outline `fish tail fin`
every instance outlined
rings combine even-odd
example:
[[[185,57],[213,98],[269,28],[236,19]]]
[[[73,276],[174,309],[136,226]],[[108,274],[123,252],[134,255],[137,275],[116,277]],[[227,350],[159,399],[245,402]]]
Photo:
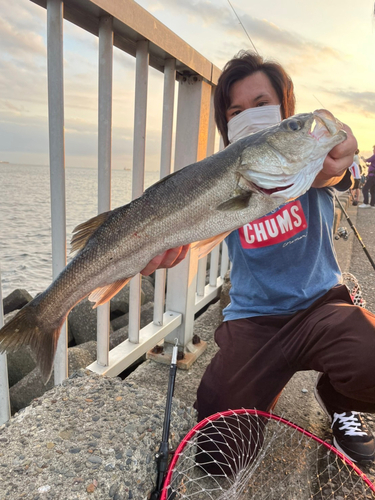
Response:
[[[47,383],[51,375],[53,367],[53,363],[61,327],[65,319],[55,328],[47,322],[43,323],[38,320],[39,307],[31,302],[25,306],[4,326],[0,330],[0,352],[11,351],[16,351],[23,346],[29,346],[39,367],[44,383]]]

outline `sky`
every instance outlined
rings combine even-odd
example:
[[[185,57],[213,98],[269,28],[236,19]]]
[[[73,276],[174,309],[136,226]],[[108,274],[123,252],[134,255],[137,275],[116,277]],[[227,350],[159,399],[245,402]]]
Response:
[[[309,112],[322,107],[329,109],[339,119],[350,126],[357,138],[360,151],[365,157],[371,156],[375,140],[375,31],[374,0],[364,0],[231,0],[235,13],[227,0],[137,0],[139,4],[209,60],[220,68],[241,49],[255,48],[265,58],[276,60],[284,66],[294,81],[297,101],[296,112]],[[0,160],[15,163],[48,165],[47,71],[46,52],[46,10],[28,0],[0,0]],[[66,166],[97,167],[97,141],[98,39],[64,20],[64,78]],[[114,168],[131,168],[134,110],[134,59],[115,48],[113,71],[113,136],[112,159]],[[159,167],[163,75],[150,68],[147,120],[146,168],[156,171]]]

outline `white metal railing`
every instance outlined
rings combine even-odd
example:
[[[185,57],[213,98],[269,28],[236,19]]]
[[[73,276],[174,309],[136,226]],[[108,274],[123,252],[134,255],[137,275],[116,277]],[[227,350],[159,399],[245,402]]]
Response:
[[[132,193],[133,198],[140,196],[144,189],[146,122],[149,65],[164,73],[164,81],[160,177],[169,174],[172,166],[173,118],[177,114],[175,141],[174,171],[214,153],[215,129],[213,114],[213,90],[221,71],[132,0],[119,0],[112,2],[103,0],[31,0],[47,9],[48,98],[50,150],[53,278],[56,278],[66,264],[65,177],[64,120],[63,32],[64,18],[99,37],[98,144],[98,212],[109,210],[111,203],[112,83],[113,45],[136,57],[136,66]],[[185,260],[173,269],[156,271],[153,322],[140,330],[140,276],[133,277],[130,287],[129,330],[127,340],[109,352],[109,305],[98,307],[97,361],[88,367],[92,370],[106,375],[117,375],[162,340],[167,347],[173,344],[176,336],[184,350],[188,350],[192,340],[194,315],[217,295],[228,266],[228,256],[224,244],[219,268],[219,247],[211,253],[209,284],[205,284],[207,258],[195,263],[190,251]],[[55,363],[55,384],[61,383],[67,376],[67,332],[65,324],[59,340]],[[176,79],[178,83],[177,110],[174,109]],[[0,396],[0,404],[5,406]]]
[[[7,361],[6,354],[0,354],[0,425],[1,425],[10,419],[10,401],[8,387],[8,378]],[[0,329],[4,323],[2,290],[1,281],[0,282]]]

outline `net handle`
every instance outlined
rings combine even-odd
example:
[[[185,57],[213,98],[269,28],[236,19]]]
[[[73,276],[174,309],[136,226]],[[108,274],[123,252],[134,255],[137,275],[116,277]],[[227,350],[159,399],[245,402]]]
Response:
[[[187,433],[178,446],[171,461],[167,471],[160,500],[167,500],[168,489],[172,476],[174,468],[178,459],[185,447],[192,437],[208,423],[228,416],[248,414],[255,415],[279,422],[280,422],[296,430],[324,446],[330,451],[335,454],[357,473],[368,486],[371,490],[375,492],[375,486],[369,479],[356,465],[337,449],[317,436],[294,423],[284,418],[274,414],[259,410],[253,409],[238,409],[236,410],[229,410],[217,413],[205,418],[199,422]]]

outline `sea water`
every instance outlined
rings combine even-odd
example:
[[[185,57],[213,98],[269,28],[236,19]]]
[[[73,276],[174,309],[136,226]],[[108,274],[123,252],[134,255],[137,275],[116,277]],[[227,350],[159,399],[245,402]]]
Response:
[[[52,282],[51,219],[50,192],[50,167],[44,166],[11,164],[0,164],[0,267],[3,298],[17,288],[26,289],[32,296],[44,290]],[[66,167],[65,172],[67,253],[69,262],[70,242],[72,230],[79,224],[96,215],[98,203],[97,198],[98,185],[96,169]],[[126,204],[131,200],[131,187],[132,173],[128,170],[113,170],[111,178],[111,209]],[[145,172],[145,188],[157,181],[160,173],[153,171]]]

